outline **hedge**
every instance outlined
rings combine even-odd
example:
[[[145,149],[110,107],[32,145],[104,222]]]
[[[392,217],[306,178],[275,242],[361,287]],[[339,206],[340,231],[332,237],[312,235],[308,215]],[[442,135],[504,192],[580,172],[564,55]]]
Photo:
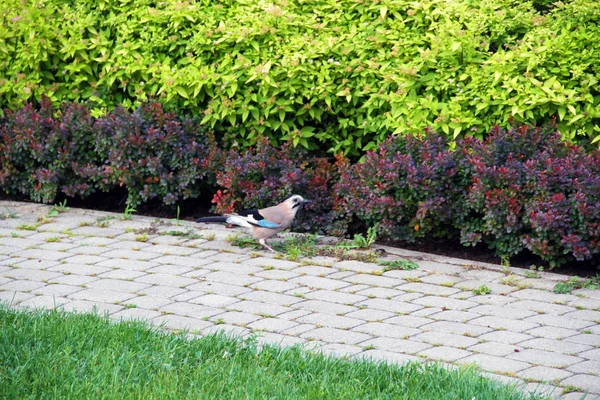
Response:
[[[600,253],[600,150],[585,152],[582,147],[563,141],[554,124],[541,128],[519,124],[509,129],[493,128],[485,140],[470,137],[451,142],[446,135],[428,131],[418,137],[391,137],[373,151],[367,152],[363,163],[352,163],[342,155],[331,158],[318,157],[289,143],[281,147],[273,147],[266,138],[259,139],[257,146],[247,149],[228,150],[210,135],[197,120],[165,112],[159,103],[147,103],[132,113],[120,107],[99,118],[90,117],[89,107],[69,103],[56,110],[48,99],[38,107],[28,105],[17,111],[8,111],[0,127],[0,188],[9,195],[24,195],[36,201],[53,202],[59,195],[85,197],[94,192],[107,192],[123,185],[128,191],[127,204],[133,207],[152,200],[170,205],[205,194],[213,195],[214,212],[224,213],[245,208],[272,205],[291,193],[301,194],[315,201],[299,217],[294,229],[342,235],[358,225],[376,228],[381,238],[412,240],[423,237],[444,237],[470,246],[484,241],[498,256],[514,256],[527,249],[554,267],[570,261],[596,259]]]
[[[511,0],[472,1],[429,0],[418,2],[408,0],[246,1],[124,1],[4,0],[0,5],[0,108],[16,109],[47,94],[56,106],[63,101],[89,101],[96,105],[91,115],[98,116],[120,105],[133,110],[149,99],[159,100],[169,109],[197,115],[230,145],[254,146],[262,135],[268,137],[272,144],[291,143],[311,149],[323,148],[356,156],[374,149],[392,133],[417,134],[428,126],[452,138],[470,136],[483,137],[496,124],[508,128],[510,119],[539,125],[557,116],[559,130],[567,140],[584,143],[600,140],[600,46],[600,3],[587,0],[560,1],[542,0],[515,2]]]

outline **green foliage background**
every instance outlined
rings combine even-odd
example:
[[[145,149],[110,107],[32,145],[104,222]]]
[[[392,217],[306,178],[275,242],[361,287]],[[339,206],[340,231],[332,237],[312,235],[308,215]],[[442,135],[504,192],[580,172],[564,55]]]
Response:
[[[584,143],[600,141],[600,70],[600,2],[587,0],[559,1],[465,0],[281,0],[164,1],[136,0],[4,0],[0,5],[0,107],[15,108],[46,93],[54,101],[89,101],[97,104],[96,116],[118,104],[134,108],[149,98],[156,98],[173,108],[196,114],[228,142],[246,146],[254,144],[261,133],[275,142],[288,140],[312,150],[319,147],[355,155],[374,147],[392,133],[415,134],[428,125],[453,137],[466,134],[481,136],[495,124],[507,125],[509,120],[540,124],[557,115],[560,130],[566,138]]]

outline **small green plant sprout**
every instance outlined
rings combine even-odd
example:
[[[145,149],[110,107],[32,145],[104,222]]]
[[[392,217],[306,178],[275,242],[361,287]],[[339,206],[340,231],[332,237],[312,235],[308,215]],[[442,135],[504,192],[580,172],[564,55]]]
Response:
[[[26,224],[21,224],[16,227],[16,229],[21,230],[25,230],[34,231],[37,229],[38,225]]]
[[[180,207],[181,206],[177,205],[177,209],[175,218],[171,220],[172,223],[176,225],[179,225],[180,223],[180,211],[181,213]]]
[[[50,237],[46,238],[45,242],[46,241],[48,243],[56,242],[60,242],[61,238],[57,236],[53,236],[55,237]]]
[[[375,242],[377,238],[377,232],[375,227],[370,227],[367,232],[366,238],[363,234],[355,234],[353,240],[350,242],[345,241],[338,244],[338,247],[346,249],[367,249],[371,247]]]
[[[6,213],[4,213],[0,214],[0,220],[3,220],[11,218],[18,218],[18,215],[14,212],[9,209],[10,208],[4,207],[6,211]]]
[[[136,212],[137,210],[133,207],[129,205],[126,205],[126,207],[122,216],[121,215],[121,220],[131,220],[132,216],[132,214]]]
[[[53,205],[49,211],[48,212],[48,217],[55,217],[69,209],[66,205],[68,200],[64,199],[63,202]]]
[[[99,227],[103,228],[107,228],[111,222],[108,222],[116,217],[110,216],[105,216],[97,218],[96,221],[96,225]]]
[[[492,291],[485,285],[481,285],[480,287],[474,288],[472,289],[472,293],[475,295],[486,295],[490,293]]]
[[[381,261],[377,264],[384,266],[383,273],[391,270],[414,270],[418,268],[418,264],[413,261],[405,259],[397,259],[399,260],[387,261]]]
[[[555,285],[554,292],[560,294],[570,294],[573,290],[580,289],[589,289],[593,290],[597,289],[600,285],[600,275],[596,275],[594,278],[586,279],[581,279],[580,277],[576,276],[571,277],[568,281],[564,282],[560,282]]]
[[[142,242],[147,242],[149,237],[148,236],[147,234],[141,234],[143,235],[139,235],[135,236],[135,241]]]

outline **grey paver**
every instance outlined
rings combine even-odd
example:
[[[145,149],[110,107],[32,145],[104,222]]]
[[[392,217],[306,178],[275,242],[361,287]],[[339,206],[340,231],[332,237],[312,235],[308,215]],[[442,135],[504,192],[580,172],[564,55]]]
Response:
[[[600,360],[600,349],[595,349],[580,353],[579,356],[590,360]]]
[[[452,310],[447,310],[436,313],[430,315],[429,318],[436,320],[459,322],[463,323],[476,318],[480,318],[480,315],[472,312]]]
[[[416,340],[428,343],[434,345],[442,345],[451,346],[459,348],[467,348],[477,344],[478,340],[474,338],[456,334],[434,331],[427,331],[414,336],[410,339],[417,341]]]
[[[571,386],[575,387],[584,388],[595,394],[600,394],[600,377],[596,376],[582,374],[578,374],[565,379],[561,381],[561,385],[567,386]]]
[[[461,300],[443,297],[435,296],[426,296],[417,299],[412,302],[418,304],[425,306],[444,308],[448,309],[457,310],[467,310],[478,305],[476,303],[469,300]]]
[[[407,354],[416,354],[431,347],[433,345],[414,340],[405,340],[396,338],[382,337],[377,337],[372,339],[365,341],[360,344],[364,348],[374,347],[376,349]]]
[[[128,308],[130,309],[125,309],[115,313],[110,316],[114,318],[120,320],[142,320],[146,321],[153,318],[160,316],[161,314],[160,312],[142,308]]]
[[[93,265],[78,264],[70,263],[61,264],[48,268],[47,271],[52,271],[71,274],[82,275],[94,276],[110,271],[110,268]]]
[[[91,255],[76,255],[72,256],[68,254],[69,257],[64,259],[67,263],[74,264],[80,264],[89,265],[98,263],[107,260],[108,258],[103,256]]]
[[[558,339],[569,338],[567,337],[578,335],[579,331],[552,326],[543,326],[526,331],[526,333],[534,336],[546,338],[551,339]]]
[[[600,360],[590,360],[584,361],[567,367],[568,370],[574,373],[590,374],[595,375],[600,375]]]
[[[118,258],[114,258],[116,259],[111,259],[97,263],[96,265],[109,268],[114,268],[130,270],[141,271],[146,271],[158,265],[153,262],[137,260],[130,260]]]
[[[214,262],[207,265],[206,264],[206,268],[215,271],[224,271],[239,274],[244,274],[246,275],[253,274],[264,271],[264,269],[260,267],[248,265],[245,265],[241,263],[225,262]]]
[[[12,269],[4,272],[0,272],[0,276],[8,277],[12,279],[18,279],[36,281],[43,281],[58,277],[62,275],[62,273],[54,271],[40,270],[28,269],[21,268],[17,269]]]
[[[229,272],[220,271],[216,271],[206,275],[206,280],[242,286],[251,284],[262,280],[262,278],[252,276],[237,274]]]
[[[496,329],[505,329],[514,332],[522,332],[539,327],[539,324],[516,319],[504,318],[497,317],[491,316],[485,316],[468,321],[470,324],[479,325],[488,327]]]
[[[422,327],[430,323],[434,322],[434,320],[424,317],[420,317],[412,315],[402,315],[400,316],[396,316],[385,320],[386,324],[387,323],[395,324],[404,326],[417,328],[418,327]],[[423,329],[427,329],[425,326]]]
[[[247,326],[253,330],[273,332],[276,333],[280,333],[297,325],[297,322],[282,319],[274,318],[263,318],[249,324]]]
[[[69,257],[69,254],[65,252],[54,251],[37,249],[27,249],[19,252],[19,256],[24,258],[35,259],[39,259],[52,261],[61,260]]]
[[[227,310],[233,311],[231,310],[240,311],[257,315],[266,316],[276,316],[292,310],[291,308],[278,305],[264,303],[252,301],[242,301],[226,306]]]
[[[7,291],[29,291],[37,289],[46,285],[45,283],[41,282],[15,279],[9,282],[0,285],[0,290]]]
[[[589,345],[562,340],[558,340],[543,338],[537,338],[526,341],[519,343],[519,345],[527,348],[531,348],[555,352],[556,353],[569,354],[578,353],[592,349],[593,347]]]
[[[350,285],[350,283],[331,279],[312,276],[302,276],[295,278],[291,279],[290,282],[299,284],[305,286],[321,289],[334,290],[342,288]]]
[[[87,289],[80,291],[76,292],[68,296],[69,298],[77,300],[83,300],[103,302],[107,303],[122,302],[136,296],[134,294],[130,293],[116,291],[104,289]]]
[[[135,297],[127,300],[122,303],[134,305],[139,308],[150,309],[157,309],[166,305],[172,303],[172,300],[163,297],[147,296],[138,296],[140,297]]]
[[[563,305],[533,300],[522,300],[511,303],[511,307],[537,311],[541,312],[555,315],[559,315],[567,313],[575,310],[575,308]]]
[[[224,312],[224,310],[208,306],[203,305],[179,302],[174,302],[167,305],[160,307],[159,310],[164,313],[168,313],[182,316],[186,317],[199,318],[205,318],[213,316]]]
[[[356,344],[372,338],[372,336],[362,333],[327,327],[312,330],[301,335],[301,338],[321,340],[331,343],[335,343]]]
[[[531,364],[522,361],[514,360],[510,360],[505,358],[482,354],[475,354],[456,361],[461,364],[468,364],[473,363],[479,365],[483,370],[505,373],[514,373],[531,367]]]
[[[401,338],[404,339],[422,332],[421,330],[415,328],[411,328],[397,325],[384,323],[380,322],[368,322],[351,329],[354,331],[366,333],[372,336],[381,337]]]
[[[249,285],[253,289],[268,291],[278,293],[289,292],[300,287],[299,285],[292,283],[267,279],[253,284]]]
[[[78,291],[83,290],[83,288],[76,286],[61,284],[54,284],[50,285],[47,285],[31,291],[35,294],[39,294],[52,296],[63,297]]]
[[[325,355],[339,357],[345,357],[354,355],[363,351],[361,347],[357,346],[342,344],[328,344],[319,347],[318,350],[321,353]]]
[[[199,331],[214,325],[210,322],[206,321],[200,319],[187,317],[178,315],[161,315],[151,320],[152,323],[156,325],[161,325],[171,329],[186,330],[195,331]]]
[[[18,304],[20,302],[36,296],[34,294],[28,293],[12,290],[5,290],[0,288],[0,303],[13,304]]]
[[[316,300],[326,301],[343,304],[351,305],[356,303],[367,299],[368,297],[359,295],[334,291],[326,290],[317,290],[306,294],[305,298]]]
[[[189,272],[194,271],[194,268],[186,266],[181,266],[170,264],[165,265],[161,265],[151,268],[146,271],[148,273],[162,274],[177,275],[181,275]]]
[[[206,294],[201,296],[200,296],[190,300],[191,303],[200,304],[209,306],[214,307],[221,307],[235,303],[241,301],[237,297],[225,296],[217,294]]]
[[[466,324],[454,322],[442,321],[438,321],[427,325],[427,330],[438,331],[456,334],[460,335],[477,336],[490,332],[493,329],[483,326],[474,325],[470,323]]]
[[[480,314],[504,318],[519,319],[523,319],[527,317],[533,316],[537,316],[539,314],[537,312],[525,309],[516,309],[507,307],[500,305],[490,305],[482,305],[468,309],[470,310],[468,311]]]
[[[529,369],[522,371],[519,375],[525,379],[537,381],[548,381],[561,380],[573,375],[573,373],[560,369],[553,368],[541,366],[536,366]]]
[[[386,311],[398,313],[398,312],[405,313],[409,313],[423,308],[422,306],[404,302],[392,300],[382,299],[370,299],[363,301],[359,304],[367,307]]]
[[[282,294],[265,291],[260,291],[256,290],[251,292],[245,293],[238,296],[241,299],[245,300],[249,300],[272,304],[287,306],[303,301],[304,299],[293,296]]]
[[[527,334],[508,331],[493,331],[480,336],[480,339],[496,342],[508,344],[516,344],[528,340],[533,339],[533,336]]]
[[[154,285],[159,285],[177,287],[185,287],[199,282],[195,279],[175,275],[159,273],[155,273],[142,276],[133,280],[139,283],[143,283],[147,285],[151,284]]]
[[[38,309],[53,309],[58,308],[65,304],[69,302],[70,300],[64,297],[55,296],[47,295],[42,295],[40,296],[36,296],[22,301],[19,305],[21,307],[31,308]]]
[[[502,343],[494,342],[485,342],[469,347],[468,350],[479,353],[496,356],[502,357],[515,352],[521,351],[521,347],[516,346]]]
[[[372,286],[376,287],[389,288],[393,288],[405,283],[404,281],[390,277],[373,275],[365,274],[356,274],[343,278],[344,281],[355,284],[363,284]]]
[[[346,314],[345,316],[359,319],[367,321],[377,321],[386,320],[397,315],[398,314],[382,310],[364,309],[359,309],[361,310],[354,311]]]
[[[108,290],[124,292],[136,292],[144,289],[149,287],[151,285],[144,283],[136,282],[120,280],[116,279],[101,279],[94,281],[87,284],[87,287],[90,288],[102,290]]]
[[[585,344],[596,347],[600,347],[600,335],[592,334],[577,334],[579,335],[571,336],[566,338],[565,341],[578,343]]]
[[[351,358],[358,359],[365,359],[373,361],[382,361],[395,364],[402,364],[410,361],[414,361],[418,362],[423,360],[416,356],[409,355],[398,353],[381,350],[369,350],[364,352],[356,354]]]
[[[76,286],[85,285],[98,279],[97,277],[88,276],[84,275],[79,275],[74,274],[70,275],[64,275],[57,278],[52,279],[48,282],[53,283],[62,284]]]
[[[231,296],[235,296],[252,291],[252,289],[240,285],[236,285],[219,282],[215,282],[204,281],[186,287],[191,290],[195,290],[202,291],[208,293],[214,293],[218,294]]]
[[[38,259],[35,259],[31,260],[26,260],[18,263],[15,265],[21,268],[41,270],[45,269],[58,265],[59,263],[58,261],[44,260]]]
[[[347,329],[352,328],[365,323],[365,321],[359,319],[342,316],[320,313],[313,313],[297,318],[296,321],[303,323],[305,323],[323,326],[336,328],[343,329]]]
[[[346,270],[355,272],[366,273],[368,274],[374,272],[381,271],[383,267],[373,263],[367,263],[359,261],[347,260],[348,261],[343,261],[335,263],[335,267],[340,270]]]
[[[306,266],[302,266],[297,268],[292,271],[299,275],[308,275],[319,276],[323,277],[333,273],[338,272],[338,269],[336,269],[329,267],[315,266],[310,265]]]
[[[82,313],[97,312],[99,315],[110,314],[120,311],[124,308],[122,306],[113,304],[96,301],[82,300],[77,300],[67,303],[61,307],[66,311]]]
[[[578,310],[563,315],[567,318],[575,319],[576,320],[580,320],[591,321],[596,323],[600,323],[600,311],[590,310]]]
[[[452,347],[440,346],[438,347],[433,347],[423,351],[418,354],[419,356],[434,360],[445,361],[455,361],[462,358],[472,355],[470,351],[454,348]]]
[[[262,318],[262,317],[252,314],[243,312],[232,311],[226,312],[218,315],[218,318],[222,320],[227,324],[236,325],[246,325]]]
[[[368,297],[373,297],[389,299],[406,293],[402,291],[395,289],[379,287],[369,287],[355,292],[353,293],[355,294]]]
[[[553,352],[534,349],[525,349],[517,353],[512,354],[505,357],[515,360],[526,361],[532,363],[550,367],[560,368],[564,368],[570,365],[583,361],[582,358]]]

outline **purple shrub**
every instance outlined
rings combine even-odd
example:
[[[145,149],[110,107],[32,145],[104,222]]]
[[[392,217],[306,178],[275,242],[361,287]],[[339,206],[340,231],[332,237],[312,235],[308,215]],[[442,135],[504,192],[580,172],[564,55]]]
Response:
[[[106,161],[106,165],[96,170],[92,165],[88,170],[89,174],[95,176],[96,183],[126,186],[128,193],[127,204],[134,207],[155,198],[168,206],[184,199],[198,197],[201,191],[214,181],[214,168],[211,164],[219,158],[219,151],[212,137],[204,132],[198,125],[188,118],[178,118],[174,113],[165,113],[160,103],[147,103],[132,114],[121,107],[111,113],[97,120],[95,125],[98,151]]]
[[[407,137],[393,137],[384,142],[377,151],[368,152],[363,163],[352,165],[347,161],[342,160],[338,163],[340,170],[340,182],[335,186],[336,198],[336,206],[350,216],[355,216],[367,226],[376,226],[379,235],[410,241],[422,236],[452,237],[456,232],[452,225],[455,220],[462,219],[467,212],[464,203],[468,181],[468,164],[462,151],[450,151],[446,138],[433,132],[427,132],[423,138]]]

